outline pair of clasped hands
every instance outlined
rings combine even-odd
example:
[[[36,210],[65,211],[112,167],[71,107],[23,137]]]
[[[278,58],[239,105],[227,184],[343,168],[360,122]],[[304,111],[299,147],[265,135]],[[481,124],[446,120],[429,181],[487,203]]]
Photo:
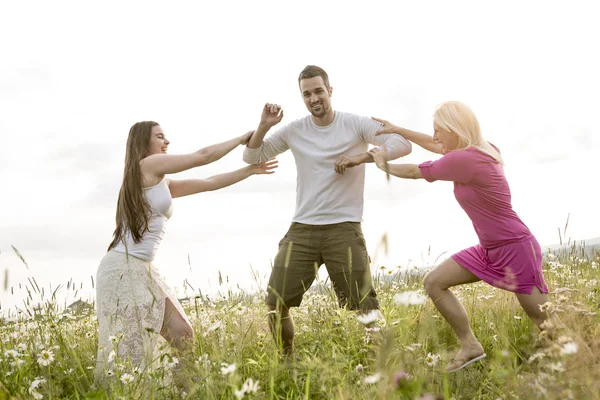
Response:
[[[368,161],[372,157],[377,166],[381,168],[387,164],[387,151],[375,147],[371,149],[366,153],[351,156],[341,155],[337,158],[334,164],[334,169],[337,174],[343,175],[346,169],[357,166]],[[261,124],[269,129],[279,123],[283,117],[283,110],[280,105],[268,103],[264,106],[261,118]],[[382,129],[376,132],[376,136],[384,134],[394,134],[393,125],[386,120],[370,117],[374,120],[378,122],[382,125]]]

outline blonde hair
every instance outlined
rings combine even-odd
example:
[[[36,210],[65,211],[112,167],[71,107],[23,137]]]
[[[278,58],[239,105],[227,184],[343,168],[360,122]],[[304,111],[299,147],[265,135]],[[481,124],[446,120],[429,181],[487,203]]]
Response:
[[[454,133],[458,135],[460,143],[464,145],[464,148],[474,147],[487,154],[492,157],[495,161],[503,165],[504,163],[498,150],[484,139],[482,135],[479,123],[474,113],[466,104],[456,101],[448,101],[437,106],[433,117],[436,124],[443,129]]]

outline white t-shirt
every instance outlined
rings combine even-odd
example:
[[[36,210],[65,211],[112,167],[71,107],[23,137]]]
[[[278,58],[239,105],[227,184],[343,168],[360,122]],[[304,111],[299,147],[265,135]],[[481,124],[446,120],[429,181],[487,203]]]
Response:
[[[256,149],[246,147],[243,157],[246,163],[255,164],[268,160],[290,149],[294,155],[297,171],[296,210],[292,221],[312,225],[321,225],[345,222],[362,222],[364,199],[365,164],[355,167],[346,169],[343,175],[335,174],[334,165],[337,158],[342,155],[352,156],[368,151],[369,144],[386,147],[390,160],[409,154],[412,148],[410,143],[400,135],[390,134],[375,136],[376,132],[381,129],[381,124],[367,117],[336,111],[333,122],[327,126],[317,126],[310,115],[292,122],[265,138],[262,146]]]

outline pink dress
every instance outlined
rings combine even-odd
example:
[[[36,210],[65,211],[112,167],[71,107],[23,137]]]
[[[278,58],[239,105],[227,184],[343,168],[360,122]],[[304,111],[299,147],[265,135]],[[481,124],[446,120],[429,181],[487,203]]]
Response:
[[[454,193],[457,200],[471,220],[479,240],[479,244],[456,253],[452,257],[457,263],[471,272],[482,280],[496,287],[517,293],[531,294],[534,286],[544,293],[549,292],[542,273],[542,253],[539,243],[512,208],[510,190],[501,165],[495,162],[493,158],[474,147],[450,152],[438,160],[425,162],[419,165],[422,176],[429,182],[440,180],[454,182]]]

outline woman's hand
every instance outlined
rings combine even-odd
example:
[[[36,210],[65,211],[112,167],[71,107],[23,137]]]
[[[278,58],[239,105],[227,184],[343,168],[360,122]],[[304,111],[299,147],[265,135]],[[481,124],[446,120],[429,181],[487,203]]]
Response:
[[[250,166],[251,169],[253,174],[272,174],[276,171],[274,171],[278,166],[278,161],[275,159],[271,159],[271,160]]]
[[[370,117],[375,121],[380,123],[384,126],[381,129],[376,132],[376,136],[384,134],[399,134],[399,127],[389,122],[389,121],[373,117]]]
[[[255,131],[253,130],[252,130],[241,136],[240,137],[240,145],[247,145],[248,143]]]
[[[378,168],[383,169],[381,170],[387,171],[387,158],[388,156],[387,151],[379,149],[380,148],[372,148],[368,153],[372,156],[374,161]]]

